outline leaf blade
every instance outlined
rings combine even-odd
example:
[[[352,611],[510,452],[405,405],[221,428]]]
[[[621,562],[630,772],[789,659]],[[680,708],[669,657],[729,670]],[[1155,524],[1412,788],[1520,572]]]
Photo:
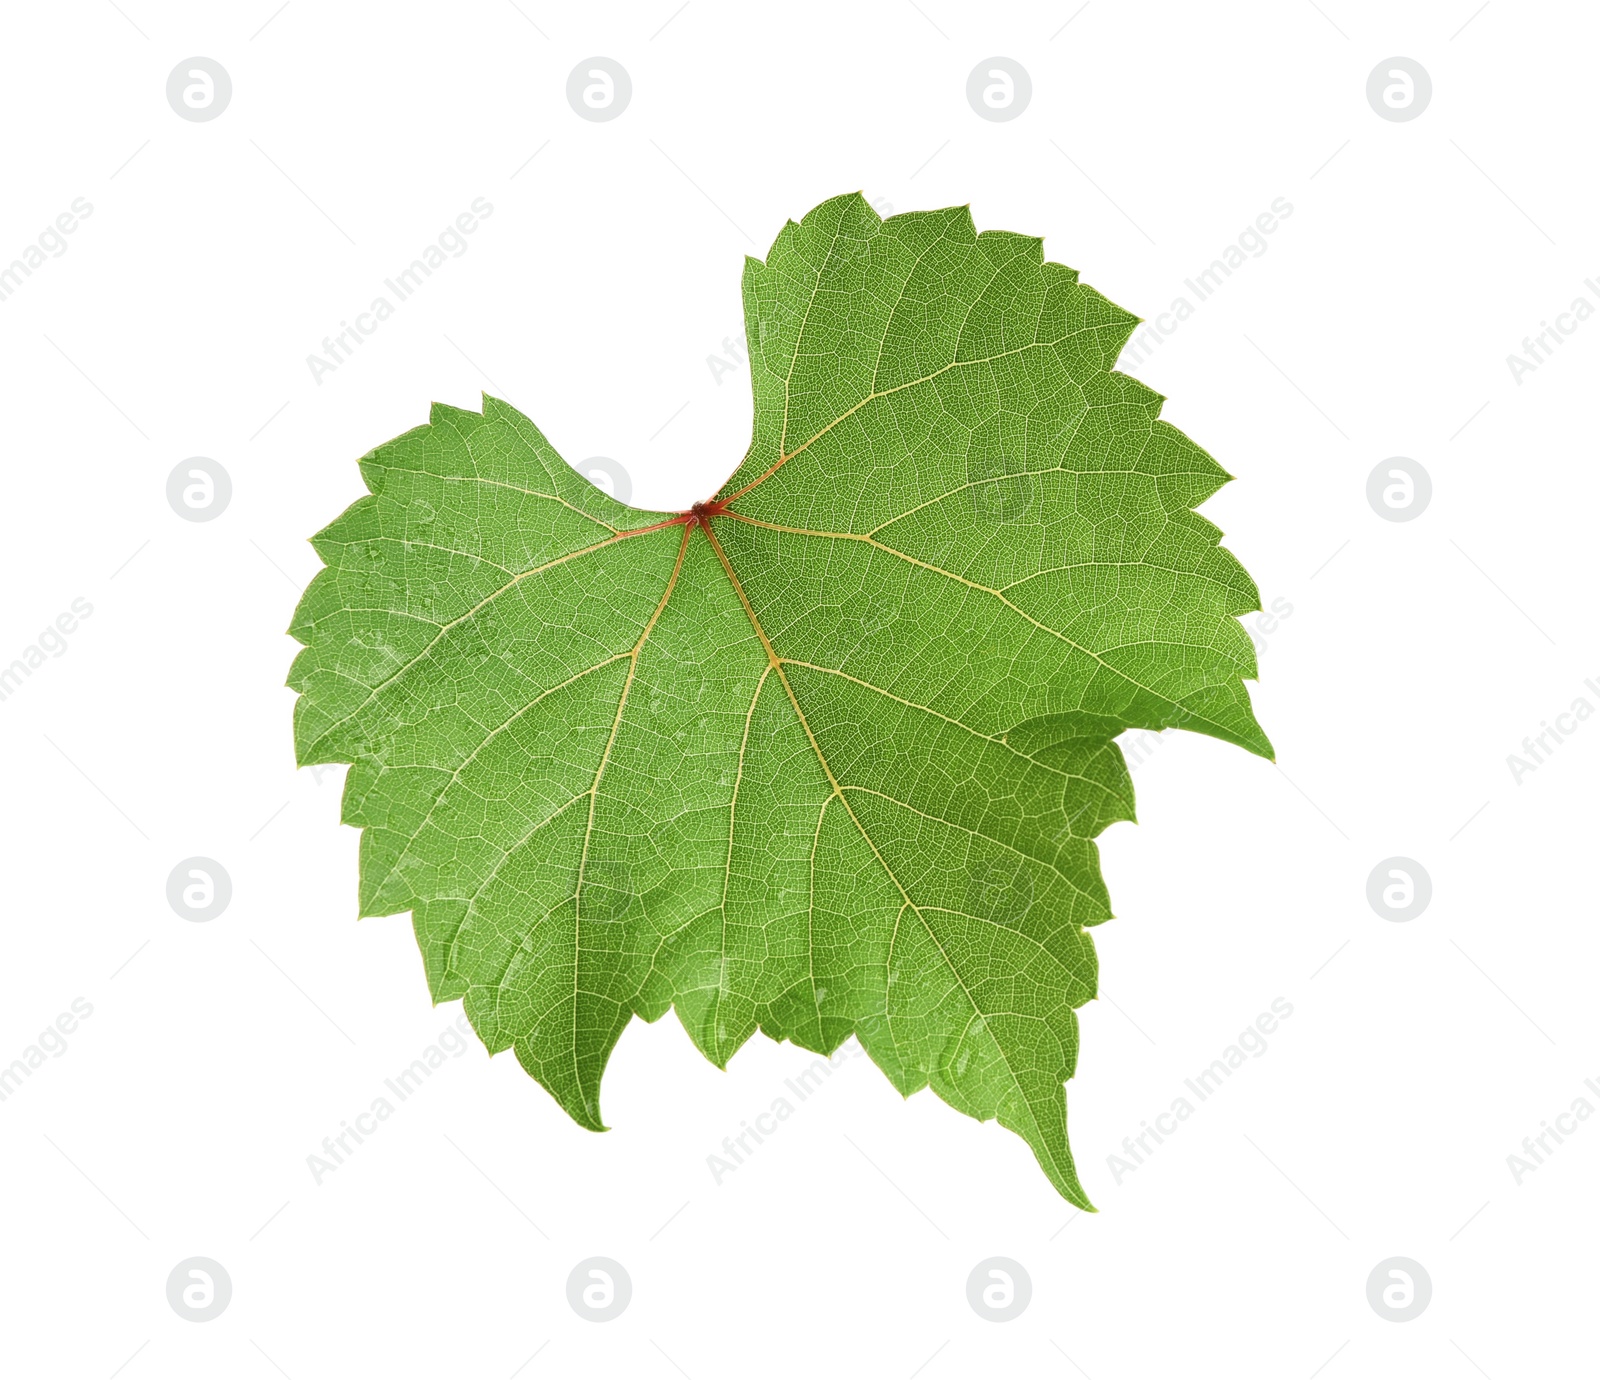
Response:
[[[1243,685],[1257,668],[1237,615],[1259,605],[1255,585],[1194,508],[1229,478],[1215,460],[1160,418],[1161,397],[1110,367],[1136,320],[1044,256],[1037,238],[975,229],[966,207],[881,219],[856,195],[833,199],[784,229],[766,260],[747,260],[743,283],[754,392],[752,446],[715,501],[683,515],[634,511],[592,487],[511,407],[486,397],[482,414],[435,406],[428,423],[363,457],[369,492],[315,539],[327,566],[307,590],[291,630],[305,645],[292,670],[300,761],[352,761],[342,817],[362,830],[362,913],[411,912],[434,1000],[460,999],[490,1050],[508,1049],[581,1125],[600,1130],[600,1075],[628,1020],[674,1010],[696,1046],[720,1067],[756,1030],[828,1054],[853,1032],[903,1095],[929,1085],[953,1107],[1021,1134],[1059,1194],[1088,1208],[1067,1144],[1064,1084],[1077,1065],[1077,1008],[1095,995],[1099,974],[1089,929],[1112,914],[1093,839],[1133,813],[1131,781],[1113,738],[1126,728],[1188,727],[1270,756]]]

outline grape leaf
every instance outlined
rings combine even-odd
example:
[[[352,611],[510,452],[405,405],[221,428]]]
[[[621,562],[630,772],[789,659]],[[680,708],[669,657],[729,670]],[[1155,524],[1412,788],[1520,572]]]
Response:
[[[1088,1208],[1068,1147],[1064,1085],[1077,1062],[1077,1007],[1097,994],[1091,927],[1111,916],[1094,837],[1134,813],[1131,781],[1114,736],[1128,728],[1186,727],[1270,756],[1241,680],[1255,677],[1254,649],[1235,616],[1258,608],[1257,588],[1194,508],[1229,478],[1205,452],[1158,416],[1162,397],[1111,368],[1137,320],[1044,256],[1039,238],[975,229],[966,207],[880,218],[859,195],[846,195],[783,227],[766,261],[746,260],[743,294],[754,394],[753,441],[720,493],[684,513],[639,512],[575,473],[525,416],[487,396],[481,414],[435,405],[429,422],[364,456],[365,495],[313,540],[324,563],[294,616],[297,760],[350,763],[341,817],[360,829],[360,914],[411,913],[434,1000],[458,999],[490,1051],[509,1049],[580,1125],[600,1131],[600,1076],[625,1025],[674,1009],[694,1044],[719,1067],[757,1030],[823,1054],[852,1034],[904,1096],[929,1085],[954,1108],[1021,1134],[1061,1196]]]

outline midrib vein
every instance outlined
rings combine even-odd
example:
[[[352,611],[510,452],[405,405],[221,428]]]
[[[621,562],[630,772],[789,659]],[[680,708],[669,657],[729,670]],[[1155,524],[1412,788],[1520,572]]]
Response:
[[[824,754],[784,670],[784,665],[767,635],[726,554],[711,529],[710,523],[705,523],[705,534],[727,575],[768,658],[770,667],[779,677],[801,726],[831,787],[830,799],[837,798],[852,820],[861,836],[903,899],[904,906],[915,914],[977,1017],[984,1018],[984,1013],[942,942],[881,852],[850,803]],[[1026,1095],[1005,1051],[996,1038],[994,1046],[1025,1104]],[[892,941],[888,961],[892,967]]]

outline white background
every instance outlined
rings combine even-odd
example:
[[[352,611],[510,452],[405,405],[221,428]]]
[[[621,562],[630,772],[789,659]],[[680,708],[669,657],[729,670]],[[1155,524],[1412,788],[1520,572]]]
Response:
[[[1591,1364],[1600,1125],[1587,1121],[1518,1184],[1506,1160],[1600,1078],[1593,802],[1599,719],[1516,782],[1506,759],[1600,675],[1593,615],[1596,321],[1516,383],[1506,357],[1581,294],[1597,304],[1594,64],[1600,20],[1583,4],[1121,3],[962,6],[947,0],[597,6],[494,0],[452,5],[79,3],[6,9],[2,264],[82,196],[94,212],[0,308],[6,488],[0,663],[9,663],[80,596],[94,612],[0,707],[6,885],[0,1064],[81,997],[94,1012],[1,1106],[0,1371],[21,1376],[890,1376],[1439,1376],[1576,1374]],[[578,1130],[513,1061],[471,1044],[319,1184],[306,1161],[456,1018],[431,1006],[406,918],[354,921],[357,835],[337,822],[341,771],[294,770],[286,625],[317,559],[304,540],[362,492],[356,457],[484,388],[528,412],[568,457],[613,456],[644,506],[681,507],[714,491],[748,441],[748,371],[707,366],[740,331],[740,263],[824,197],[855,188],[896,211],[970,202],[978,226],[1029,232],[1115,301],[1152,318],[1279,196],[1294,213],[1136,372],[1237,479],[1205,507],[1283,617],[1264,641],[1255,703],[1278,766],[1211,740],[1172,734],[1135,768],[1141,819],[1102,838],[1117,920],[1098,931],[1104,999],[1086,1008],[1070,1135],[1098,1216],[1062,1204],[1019,1139],[920,1095],[904,1103],[865,1059],[849,1060],[720,1185],[706,1164],[812,1057],[756,1039],[719,1074],[669,1018],[625,1033],[606,1078],[606,1136]],[[480,195],[493,216],[348,362],[316,383],[305,359]],[[1131,1173],[1107,1161],[1277,997],[1294,1006],[1268,1045]],[[1415,522],[1384,522],[1366,502],[1367,474],[1389,456],[1414,457],[1433,477],[1433,502]],[[628,68],[633,102],[615,122],[583,122],[565,101],[567,73],[596,53]],[[590,1255],[621,1261],[634,1283],[628,1311],[600,1326],[568,1307],[567,1274]],[[1414,122],[1380,120],[1365,99],[1368,72],[1397,53],[1428,69],[1433,102]],[[223,916],[191,924],[167,905],[167,873],[192,854],[220,860],[234,888]],[[212,523],[180,521],[164,496],[169,471],[198,454],[228,469],[232,504]],[[168,72],[194,54],[226,67],[234,96],[216,121],[186,123],[166,103]],[[1024,64],[1034,96],[1015,121],[980,120],[964,96],[969,71],[992,54]],[[190,1255],[220,1261],[234,1283],[228,1310],[200,1325],[167,1305],[167,1274]],[[1393,854],[1420,861],[1434,888],[1421,917],[1392,924],[1367,904],[1367,874]],[[1368,1306],[1367,1275],[1391,1255],[1420,1261],[1434,1285],[1429,1309],[1400,1325]],[[1027,1269],[1033,1303],[1006,1325],[968,1308],[967,1274],[990,1255]]]

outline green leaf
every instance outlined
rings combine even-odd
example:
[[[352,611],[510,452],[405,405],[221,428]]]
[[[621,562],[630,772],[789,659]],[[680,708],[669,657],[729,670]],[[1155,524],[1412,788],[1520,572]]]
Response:
[[[361,829],[360,913],[411,912],[434,1000],[458,999],[491,1052],[508,1048],[579,1124],[599,1131],[601,1071],[627,1023],[674,1009],[693,1042],[719,1067],[756,1031],[826,1054],[852,1034],[903,1095],[930,1086],[953,1107],[1021,1134],[1062,1196],[1088,1207],[1068,1149],[1064,1085],[1076,1066],[1077,1007],[1097,994],[1091,927],[1112,914],[1093,839],[1111,822],[1133,819],[1132,785],[1114,736],[1126,729],[1188,728],[1270,755],[1241,681],[1255,675],[1254,649],[1235,616],[1259,607],[1256,587],[1194,508],[1228,479],[1216,462],[1159,416],[1161,396],[1111,368],[1137,320],[1043,257],[1040,239],[974,229],[967,207],[879,218],[859,195],[843,195],[784,227],[765,262],[748,259],[742,281],[756,413],[749,453],[716,497],[683,514],[641,512],[616,502],[573,471],[526,417],[488,397],[481,414],[435,405],[430,420],[361,460],[369,492],[313,540],[325,563],[295,614],[296,747],[300,763],[350,762],[342,819]]]

